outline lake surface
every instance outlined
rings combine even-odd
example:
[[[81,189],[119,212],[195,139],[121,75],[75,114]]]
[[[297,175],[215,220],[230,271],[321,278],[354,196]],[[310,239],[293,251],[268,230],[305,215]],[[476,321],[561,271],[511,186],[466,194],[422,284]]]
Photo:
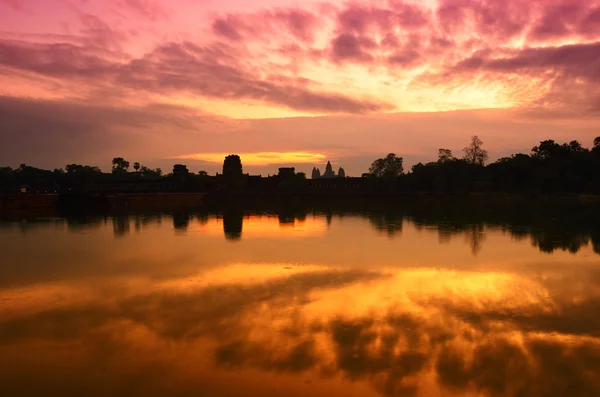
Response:
[[[600,396],[600,235],[593,225],[548,223],[505,221],[458,222],[441,216],[433,220],[391,212],[257,212],[236,210],[224,213],[188,213],[48,219],[0,223],[0,384],[5,396],[521,396]]]

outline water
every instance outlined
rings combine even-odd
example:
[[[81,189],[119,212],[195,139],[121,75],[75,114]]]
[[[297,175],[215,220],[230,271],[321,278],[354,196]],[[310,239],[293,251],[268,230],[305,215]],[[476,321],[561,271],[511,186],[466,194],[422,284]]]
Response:
[[[600,236],[597,229],[569,212],[562,221],[503,221],[491,215],[477,222],[384,212],[282,213],[235,211],[223,213],[186,213],[42,220],[0,223],[2,258],[0,278],[0,382],[5,396],[498,396],[600,396]]]

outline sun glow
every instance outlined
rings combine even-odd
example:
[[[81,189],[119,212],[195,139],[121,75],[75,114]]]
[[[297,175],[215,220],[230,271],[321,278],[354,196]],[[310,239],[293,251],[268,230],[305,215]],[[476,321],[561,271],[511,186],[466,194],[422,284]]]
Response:
[[[304,163],[311,164],[321,162],[326,159],[326,155],[322,153],[296,152],[257,152],[255,153],[239,153],[240,157],[243,158],[244,165],[259,166],[269,165],[292,164]],[[178,156],[179,159],[198,160],[216,163],[222,163],[228,153],[198,153]]]
[[[272,216],[246,215],[243,219],[243,225],[242,227],[244,239],[257,237],[262,238],[295,238],[317,236],[323,235],[327,230],[327,225],[326,220],[320,217],[307,217],[304,219],[294,219],[288,222],[282,221],[278,217]],[[221,236],[223,233],[223,218],[212,217],[205,222],[189,225],[188,230],[198,232]]]

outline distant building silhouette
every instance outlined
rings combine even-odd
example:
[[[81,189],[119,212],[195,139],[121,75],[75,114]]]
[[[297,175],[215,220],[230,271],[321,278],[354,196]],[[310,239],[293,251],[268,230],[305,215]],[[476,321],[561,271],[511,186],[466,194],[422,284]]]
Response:
[[[175,164],[173,168],[173,174],[176,175],[186,175],[190,172],[189,171],[186,165],[180,164]]]
[[[321,174],[319,169],[315,167],[313,167],[311,179],[316,179],[321,178]]]
[[[328,160],[325,171],[323,175],[323,178],[333,178],[336,176],[331,164]]]
[[[283,168],[279,168],[279,172],[278,176],[281,178],[287,178],[294,177],[295,173],[295,168],[293,167],[281,167]]]
[[[225,158],[223,165],[223,174],[227,178],[239,176],[243,176],[243,169],[240,157],[237,155],[230,155]]]
[[[328,161],[325,170],[325,172],[321,175],[319,168],[314,167],[312,171],[312,179],[327,179],[339,177],[345,178],[346,177],[344,169],[341,166],[339,169],[338,174],[337,176],[334,170],[330,162],[331,161]]]

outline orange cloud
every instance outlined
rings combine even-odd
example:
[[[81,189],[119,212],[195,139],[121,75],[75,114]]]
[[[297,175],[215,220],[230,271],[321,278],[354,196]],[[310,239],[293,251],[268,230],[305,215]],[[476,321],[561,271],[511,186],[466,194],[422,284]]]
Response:
[[[325,154],[320,153],[298,152],[258,152],[254,153],[238,153],[243,160],[244,165],[258,166],[280,164],[289,164],[306,163],[311,164],[324,161],[326,157]],[[221,163],[228,154],[229,153],[197,153],[195,154],[191,154],[178,156],[179,159],[198,160],[217,163]]]

